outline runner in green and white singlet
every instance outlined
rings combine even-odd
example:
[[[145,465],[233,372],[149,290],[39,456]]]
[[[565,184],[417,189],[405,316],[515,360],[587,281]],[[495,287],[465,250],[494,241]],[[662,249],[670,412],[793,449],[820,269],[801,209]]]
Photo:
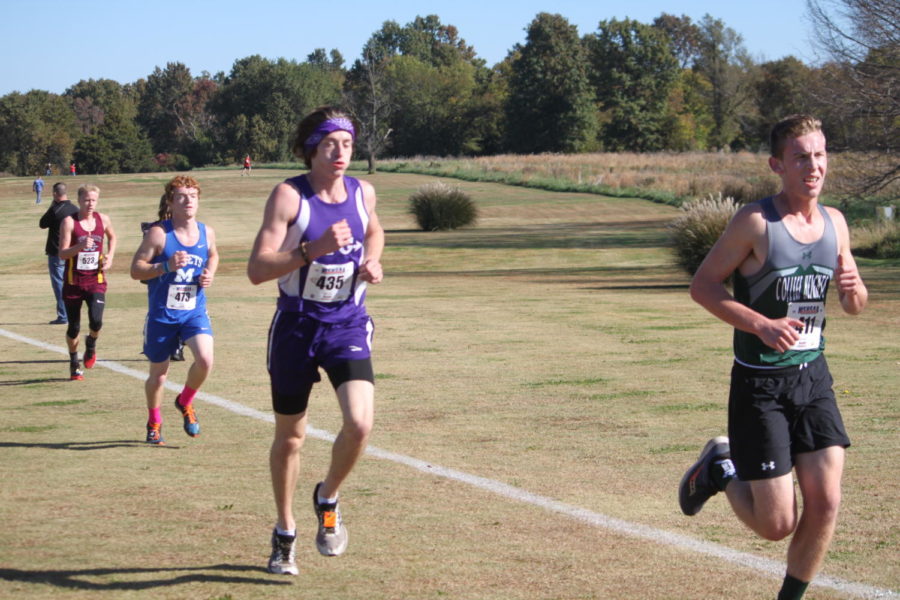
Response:
[[[839,210],[818,204],[827,169],[827,153],[821,121],[807,115],[793,115],[776,124],[771,133],[769,167],[781,178],[782,190],[776,195],[742,207],[702,263],[691,284],[691,298],[734,328],[735,361],[732,371],[728,411],[728,435],[711,439],[679,484],[679,502],[683,513],[695,516],[710,497],[723,490],[736,516],[762,538],[775,541],[791,536],[786,573],[777,600],[799,600],[823,562],[834,533],[840,501],[845,448],[850,445],[833,392],[833,382],[824,355],[825,303],[830,282],[835,281],[842,309],[850,315],[861,313],[869,297],[850,251],[848,224]],[[793,471],[803,498],[802,514],[797,511]],[[725,285],[734,276],[733,296]]]

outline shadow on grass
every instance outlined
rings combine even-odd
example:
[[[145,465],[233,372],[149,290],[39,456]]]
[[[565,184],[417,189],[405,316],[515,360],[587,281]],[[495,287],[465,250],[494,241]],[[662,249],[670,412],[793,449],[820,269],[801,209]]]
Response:
[[[197,582],[210,583],[253,584],[271,586],[280,586],[291,585],[290,581],[276,580],[269,576],[263,568],[244,565],[220,564],[200,567],[154,568],[106,568],[75,570],[27,570],[0,568],[0,579],[19,582],[50,585],[64,589],[106,591],[140,590],[169,587]],[[121,581],[121,577],[129,575],[157,575],[154,579],[142,581]],[[92,577],[109,577],[117,581],[91,581],[87,579]],[[266,575],[265,577],[241,575],[247,573]],[[220,570],[223,574],[208,572]],[[176,575],[185,572],[189,573]]]
[[[140,440],[111,440],[107,441],[77,442],[43,443],[0,442],[0,448],[40,448],[54,450],[85,451],[129,447],[148,447],[172,450],[176,450],[180,448],[178,445],[152,445]]]
[[[650,248],[663,247],[669,244],[669,234],[659,221],[633,221],[621,223],[557,223],[505,228],[465,228],[449,231],[427,232],[406,229],[390,230],[385,232],[389,237],[391,246],[427,248],[482,249],[523,249],[528,250],[570,248]]]
[[[7,386],[16,386],[51,383],[67,382],[71,380],[67,377],[46,377],[44,378],[40,378],[4,381],[0,381],[0,387]]]
[[[660,275],[660,268],[655,266],[611,267],[597,266],[598,267],[514,268],[505,269],[405,271],[394,272],[391,277],[436,278],[450,276],[524,278],[538,284],[576,284],[579,288],[590,291],[629,290],[647,290],[651,291],[688,290],[691,283],[678,270],[666,271]]]
[[[0,365],[13,364],[47,364],[56,363],[54,364],[64,363],[68,366],[69,358],[61,358],[63,359],[41,360],[22,360],[0,361]],[[147,362],[147,358],[142,356],[139,358],[111,358],[104,355],[101,359],[98,354],[98,362],[109,361],[120,363],[136,362],[145,363]]]
[[[690,286],[688,283],[668,284],[669,283],[651,284],[632,284],[622,283],[613,285],[598,285],[586,286],[582,289],[600,291],[623,290],[669,291],[672,290],[688,290]]]

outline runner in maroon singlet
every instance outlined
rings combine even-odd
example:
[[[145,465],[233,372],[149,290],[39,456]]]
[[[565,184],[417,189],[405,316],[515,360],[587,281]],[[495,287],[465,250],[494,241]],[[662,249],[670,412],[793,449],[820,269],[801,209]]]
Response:
[[[116,247],[116,237],[109,217],[96,211],[100,190],[95,185],[85,184],[78,189],[79,214],[65,218],[60,228],[59,258],[66,260],[63,294],[68,320],[66,339],[70,357],[70,380],[82,380],[83,376],[78,357],[78,341],[82,301],[88,304],[89,331],[85,341],[84,364],[85,368],[92,368],[96,361],[96,342],[101,328],[107,285],[106,274],[111,267]],[[104,236],[107,241],[107,249],[104,253]]]

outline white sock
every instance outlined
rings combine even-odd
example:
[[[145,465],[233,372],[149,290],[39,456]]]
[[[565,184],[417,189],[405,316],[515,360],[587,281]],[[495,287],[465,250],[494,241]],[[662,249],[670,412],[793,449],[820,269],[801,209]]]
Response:
[[[296,529],[288,530],[284,530],[279,527],[276,524],[276,533],[281,536],[291,537],[295,537],[296,535]]]
[[[332,498],[323,498],[321,495],[317,494],[317,501],[320,505],[323,504],[336,504],[338,500],[339,495],[336,495]]]

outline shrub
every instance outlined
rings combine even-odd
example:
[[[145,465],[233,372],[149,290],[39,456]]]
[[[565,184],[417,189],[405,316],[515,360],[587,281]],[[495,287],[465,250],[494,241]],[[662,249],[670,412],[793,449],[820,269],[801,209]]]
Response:
[[[191,170],[192,166],[188,158],[183,155],[175,153],[160,153],[154,156],[154,160],[159,171],[186,171]]]
[[[856,228],[852,231],[853,255],[869,258],[884,259],[900,258],[900,224],[891,221],[889,222],[880,222],[870,226]]]
[[[756,201],[768,196],[776,195],[780,189],[780,185],[777,179],[770,177],[765,178],[756,178],[740,180],[733,178],[729,178],[722,186],[722,195],[726,197],[730,197],[738,204],[744,204]]]
[[[410,197],[410,204],[409,211],[415,218],[420,228],[425,231],[450,230],[473,224],[477,218],[477,208],[470,196],[461,191],[458,187],[453,188],[441,182],[436,182],[420,186]]]
[[[721,192],[717,196],[712,194],[705,198],[687,202],[680,207],[681,213],[670,225],[678,263],[690,274],[694,274],[709,251],[724,231],[727,225],[736,212],[739,206],[732,197],[724,197]]]

